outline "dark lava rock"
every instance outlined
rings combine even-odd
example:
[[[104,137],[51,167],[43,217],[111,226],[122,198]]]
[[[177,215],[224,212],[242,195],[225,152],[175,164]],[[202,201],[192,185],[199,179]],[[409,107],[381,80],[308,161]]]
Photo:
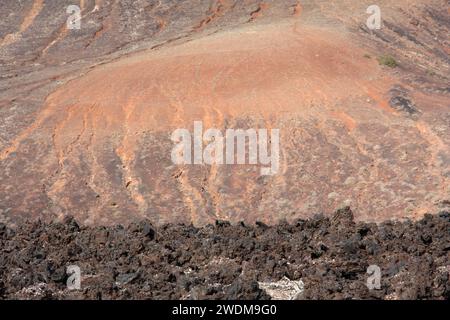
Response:
[[[84,227],[70,217],[59,223],[26,222],[17,226],[15,231],[0,223],[0,298],[5,299],[201,299],[269,299],[268,294],[260,289],[258,282],[275,282],[286,277],[292,280],[303,280],[304,286],[303,299],[448,299],[450,295],[450,219],[448,213],[429,215],[418,221],[387,221],[380,224],[355,223],[351,208],[342,208],[331,218],[321,215],[291,224],[284,222],[274,226],[258,223],[253,226],[242,224],[233,225],[224,220],[198,229],[191,225],[167,224],[159,227],[156,242],[156,230],[150,221],[136,222],[127,227],[118,226]],[[81,271],[81,290],[69,290],[66,286],[67,276],[66,271],[69,265],[77,265]],[[381,289],[370,291],[366,285],[368,277],[367,269],[371,264],[381,268]]]
[[[120,284],[121,285],[128,284],[132,282],[134,280],[139,276],[138,273],[126,273],[124,274],[119,274],[116,278],[116,282]]]
[[[399,111],[405,112],[412,115],[418,113],[418,111],[411,100],[407,98],[399,96],[395,96],[389,100],[391,107]]]
[[[80,231],[80,227],[76,221],[75,220],[73,216],[68,216],[64,218],[63,222],[71,232],[78,232]]]
[[[227,299],[236,300],[244,299],[257,300],[269,299],[270,297],[264,291],[260,289],[256,281],[247,281],[237,280],[231,284],[228,288],[226,292]]]
[[[346,226],[353,225],[354,223],[354,218],[353,213],[350,208],[351,207],[344,207],[344,208],[337,210],[333,217],[332,217],[331,221],[333,225],[341,225]]]
[[[146,222],[146,224],[145,222],[142,228],[142,231],[143,235],[151,240],[155,239],[156,233],[156,232],[152,225],[151,224]]]
[[[403,112],[410,115],[416,115],[420,113],[416,107],[413,101],[408,97],[409,91],[405,88],[399,85],[395,85],[390,91],[391,99],[390,97],[389,103],[392,108],[398,111]]]

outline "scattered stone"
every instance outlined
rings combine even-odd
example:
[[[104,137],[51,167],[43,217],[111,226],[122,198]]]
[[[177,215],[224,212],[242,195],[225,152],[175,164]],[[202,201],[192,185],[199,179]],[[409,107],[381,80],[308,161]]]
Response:
[[[155,239],[156,233],[155,229],[153,227],[150,223],[146,222],[143,224],[142,231],[145,237],[149,238],[151,240]]]
[[[116,281],[119,285],[123,285],[131,283],[134,280],[138,277],[138,273],[128,273],[124,274],[120,274],[116,277]]]
[[[258,282],[259,287],[265,291],[273,300],[297,300],[301,299],[304,289],[304,285],[303,280],[293,281],[286,277],[283,277],[282,279],[276,282]]]

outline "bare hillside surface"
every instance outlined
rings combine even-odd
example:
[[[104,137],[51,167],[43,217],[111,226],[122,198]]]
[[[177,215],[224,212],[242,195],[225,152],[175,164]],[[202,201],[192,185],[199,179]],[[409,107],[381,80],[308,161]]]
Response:
[[[357,221],[377,221],[406,218],[420,219],[425,213],[439,213],[450,206],[450,61],[449,56],[450,10],[448,2],[443,0],[379,1],[383,22],[380,30],[368,30],[366,9],[374,1],[269,1],[197,0],[81,1],[81,29],[68,31],[66,8],[74,1],[24,0],[0,2],[0,220],[11,226],[27,218],[51,220],[71,215],[84,224],[92,225],[126,223],[146,218],[157,224],[180,222],[202,225],[217,220],[275,223],[282,219],[291,221],[320,212],[329,213],[344,205],[352,206]],[[274,176],[260,176],[259,166],[249,165],[174,165],[171,160],[171,132],[178,128],[192,129],[193,121],[203,121],[204,128],[280,128],[280,171]],[[379,57],[393,57],[395,68],[380,63]]]

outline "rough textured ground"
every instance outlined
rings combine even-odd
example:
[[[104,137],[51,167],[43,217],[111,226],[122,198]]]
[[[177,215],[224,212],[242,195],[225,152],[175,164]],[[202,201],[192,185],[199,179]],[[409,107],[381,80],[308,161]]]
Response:
[[[319,212],[331,212],[344,203],[356,208],[357,220],[381,221],[392,218],[419,218],[426,212],[436,213],[448,207],[450,198],[449,38],[450,24],[448,2],[443,0],[377,1],[382,11],[383,25],[381,30],[370,32],[365,25],[367,8],[373,1],[160,0],[80,1],[82,30],[67,30],[65,9],[73,0],[1,1],[0,20],[0,220],[10,225],[27,218],[42,218],[47,221],[70,214],[88,225],[109,225],[149,218],[157,224],[173,221],[202,225],[217,220],[275,223],[284,218],[290,221]],[[221,128],[279,128],[281,132],[281,170],[277,176],[261,177],[256,166],[174,166],[170,160],[171,142],[168,137],[174,128],[192,127],[192,120],[202,120],[205,126]],[[391,54],[400,66],[393,70],[378,64],[377,57]]]
[[[165,225],[155,228],[148,220],[128,226],[92,227],[79,226],[71,217],[56,223],[29,222],[14,230],[0,224],[0,297],[27,299],[71,299],[75,298],[106,299],[264,299],[271,298],[259,286],[258,282],[276,282],[281,279],[303,282],[304,289],[298,299],[450,299],[450,212],[442,212],[438,215],[427,215],[419,221],[372,223],[354,223],[352,211],[347,208],[338,211],[330,218],[319,216],[306,220],[299,220],[292,224],[282,223],[273,227],[263,224],[249,225],[242,223],[235,225],[219,221],[201,228],[178,224]],[[69,264],[81,267],[81,291],[66,290],[66,268]],[[366,271],[369,265],[378,265],[381,269],[381,290],[369,290],[366,285],[368,275]]]

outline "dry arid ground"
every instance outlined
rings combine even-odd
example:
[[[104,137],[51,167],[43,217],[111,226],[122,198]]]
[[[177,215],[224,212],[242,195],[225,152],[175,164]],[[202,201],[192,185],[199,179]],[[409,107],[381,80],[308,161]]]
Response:
[[[77,298],[265,298],[257,281],[302,280],[305,286],[303,298],[448,298],[450,177],[450,2],[444,0],[22,0],[0,0],[0,230],[1,238],[0,297],[70,298],[72,293],[63,290],[65,265],[78,262],[92,283]],[[171,133],[178,128],[193,130],[194,121],[202,121],[204,128],[233,129],[263,128],[280,130],[280,166],[276,175],[261,176],[260,165],[175,165],[171,159]],[[367,291],[363,277],[372,260],[387,273],[381,291]],[[352,221],[341,233],[331,218],[337,209],[349,206],[353,211]],[[371,31],[366,24],[368,6],[375,4],[381,8],[382,28]],[[81,11],[80,29],[67,29],[67,6],[77,4]],[[155,240],[142,237],[138,221],[147,221],[145,230],[157,230]]]

